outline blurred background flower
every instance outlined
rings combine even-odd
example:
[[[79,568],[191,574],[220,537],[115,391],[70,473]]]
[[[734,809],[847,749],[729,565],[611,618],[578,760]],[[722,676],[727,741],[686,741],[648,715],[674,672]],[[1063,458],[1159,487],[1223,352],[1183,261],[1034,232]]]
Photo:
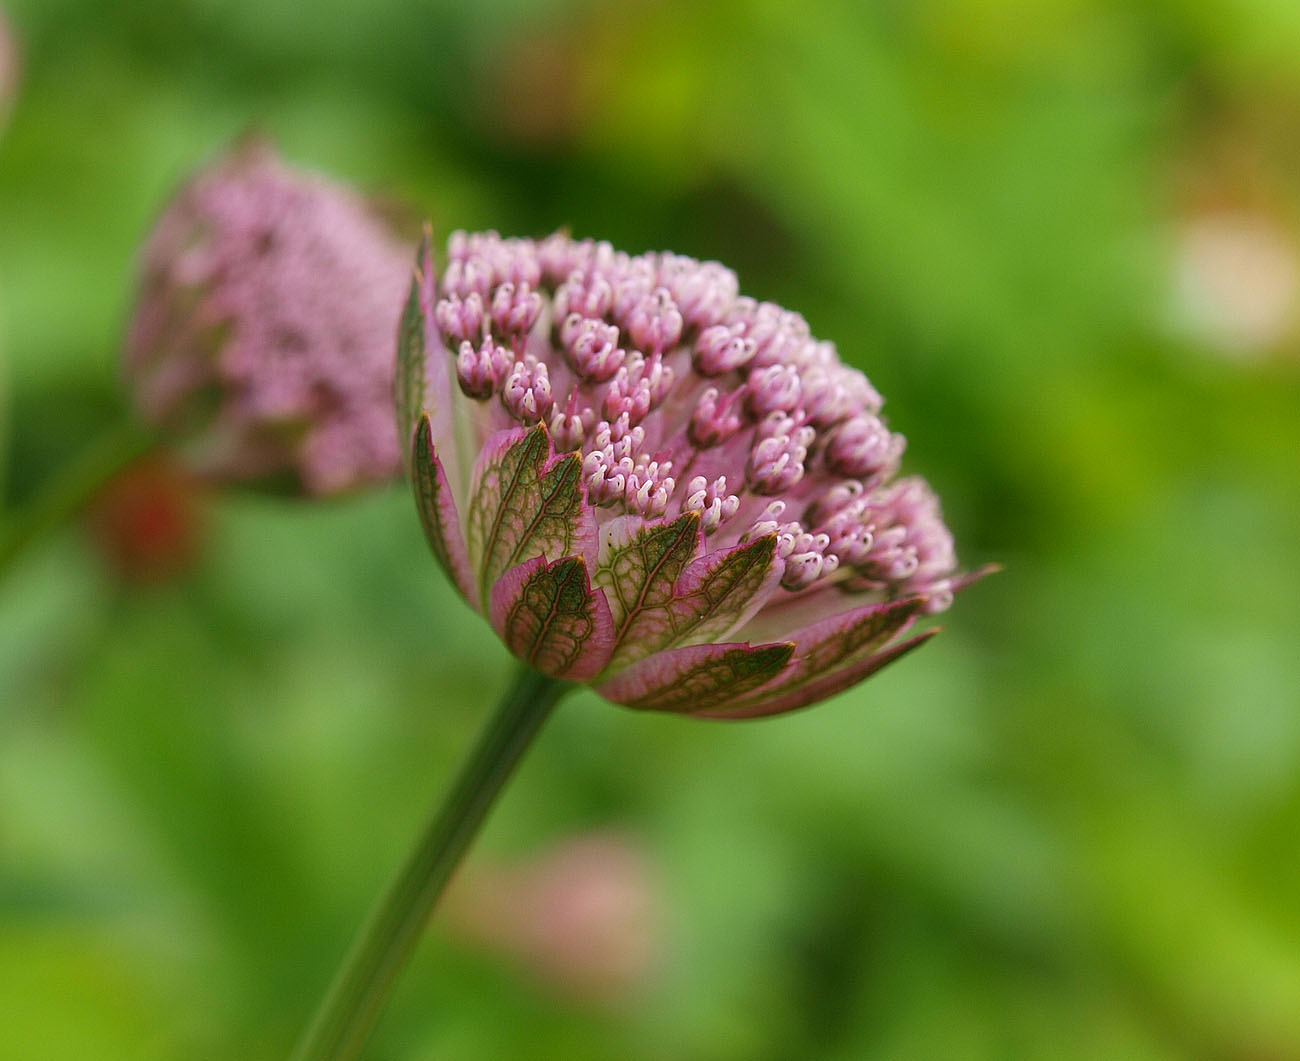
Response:
[[[461,934],[469,944],[486,947],[521,967],[543,991],[578,1004],[593,1002],[605,1007],[623,1007],[645,990],[656,965],[662,937],[659,913],[662,901],[648,853],[635,837],[613,830],[595,830],[554,841],[545,850],[515,865],[494,865],[488,859],[471,866],[446,895],[438,917],[446,919],[449,932]]]
[[[313,174],[296,172],[279,160],[269,142],[249,137],[191,178],[171,200],[144,244],[137,301],[126,338],[125,368],[138,412],[178,446],[197,474],[214,481],[249,483],[283,481],[291,490],[327,496],[395,477],[400,461],[392,405],[393,352],[402,298],[414,260],[414,245],[400,242],[352,190]]]
[[[2,132],[14,99],[17,93],[20,71],[20,56],[17,42],[3,12],[0,10],[0,132]]]
[[[540,842],[618,820],[644,843],[664,889],[661,972],[623,1009],[562,1004],[436,925],[377,1034],[377,1058],[1291,1057],[1300,1055],[1300,617],[1300,357],[1285,305],[1300,202],[1300,7],[1174,0],[1140,9],[1098,0],[921,0],[906,4],[540,0],[451,4],[321,2],[168,0],[5,0],[24,53],[23,95],[0,142],[0,338],[11,378],[5,502],[18,505],[123,407],[117,365],[141,237],[183,177],[254,121],[297,163],[422,206],[441,236],[459,227],[539,236],[565,225],[633,250],[663,247],[728,263],[753,295],[795,307],[880,389],[909,438],[909,459],[932,480],[969,561],[1001,559],[1008,569],[967,596],[937,644],[812,712],[742,728],[613,711],[584,694],[559,711],[485,833],[481,859],[511,866]],[[335,960],[506,676],[504,652],[430,565],[408,495],[398,489],[290,513],[255,496],[213,500],[199,562],[146,594],[106,577],[90,539],[73,530],[28,555],[0,591],[0,997],[7,1000],[3,1051],[16,1058],[283,1056]],[[1222,299],[1235,351],[1185,310],[1189,261],[1198,312]]]
[[[92,536],[113,573],[127,583],[157,583],[183,576],[199,559],[203,534],[203,499],[197,481],[168,455],[159,451],[130,464],[106,482],[89,504],[85,517]]]
[[[1292,340],[1300,312],[1300,262],[1294,242],[1278,222],[1265,214],[1220,209],[1187,219],[1178,235],[1173,309],[1175,322],[1194,341],[1229,358],[1252,358],[1265,355]]]

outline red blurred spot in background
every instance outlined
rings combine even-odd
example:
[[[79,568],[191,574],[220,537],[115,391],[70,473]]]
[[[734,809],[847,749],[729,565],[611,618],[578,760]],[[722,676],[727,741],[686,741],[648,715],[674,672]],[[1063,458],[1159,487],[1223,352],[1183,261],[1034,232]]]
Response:
[[[88,508],[85,519],[94,540],[114,573],[125,582],[153,584],[179,577],[193,566],[201,549],[203,535],[202,502],[198,483],[165,456],[152,454],[135,463],[108,482]]]

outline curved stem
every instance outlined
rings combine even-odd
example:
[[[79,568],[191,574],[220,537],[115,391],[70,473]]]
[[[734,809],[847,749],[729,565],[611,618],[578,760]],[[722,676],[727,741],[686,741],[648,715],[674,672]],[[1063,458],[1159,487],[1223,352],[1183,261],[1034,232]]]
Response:
[[[407,859],[363,927],[293,1057],[298,1061],[338,1061],[357,1057],[375,1023],[389,989],[412,952],[437,901],[512,772],[560,697],[571,687],[569,683],[548,678],[522,665],[444,800],[429,819]]]
[[[129,422],[111,429],[94,441],[55,474],[49,483],[11,518],[6,518],[0,528],[0,578],[27,546],[67,521],[86,505],[110,478],[156,446],[156,439],[138,424]]]

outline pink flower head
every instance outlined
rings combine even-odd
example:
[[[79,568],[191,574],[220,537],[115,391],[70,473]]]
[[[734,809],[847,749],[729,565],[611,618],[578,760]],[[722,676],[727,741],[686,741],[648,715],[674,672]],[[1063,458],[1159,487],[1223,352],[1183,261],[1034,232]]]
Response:
[[[184,442],[187,456],[200,475],[219,481],[255,482],[282,481],[308,494],[334,494],[395,476],[401,464],[392,410],[393,344],[409,274],[410,247],[393,238],[358,196],[343,186],[286,167],[264,142],[247,142],[191,179],[166,208],[144,247],[139,296],[127,339],[125,365],[142,416]]]
[[[801,316],[739,295],[735,274],[719,265],[668,254],[627,255],[606,244],[555,235],[540,242],[456,233],[439,279],[425,247],[403,320],[398,383],[399,428],[407,442],[418,505],[433,550],[466,599],[487,617],[512,653],[548,676],[590,683],[603,697],[631,707],[719,718],[747,718],[793,710],[843,690],[920,644],[936,630],[903,637],[919,617],[944,610],[967,578],[956,578],[953,545],[934,494],[922,479],[896,477],[904,442],[880,418],[881,398],[862,373],[841,363],[831,343],[816,341]]]

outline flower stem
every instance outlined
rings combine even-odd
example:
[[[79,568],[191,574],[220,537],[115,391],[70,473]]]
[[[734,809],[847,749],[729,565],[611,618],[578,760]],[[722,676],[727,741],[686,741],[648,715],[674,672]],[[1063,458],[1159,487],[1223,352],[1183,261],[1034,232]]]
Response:
[[[55,474],[47,485],[12,517],[6,517],[0,528],[0,578],[4,575],[26,547],[69,520],[88,503],[109,479],[155,446],[157,440],[137,423],[129,421],[110,429],[94,441]]]
[[[429,819],[407,859],[370,915],[294,1054],[295,1061],[339,1061],[356,1057],[367,1039],[392,984],[412,952],[437,901],[518,762],[558,701],[572,685],[521,666],[445,799]]]

